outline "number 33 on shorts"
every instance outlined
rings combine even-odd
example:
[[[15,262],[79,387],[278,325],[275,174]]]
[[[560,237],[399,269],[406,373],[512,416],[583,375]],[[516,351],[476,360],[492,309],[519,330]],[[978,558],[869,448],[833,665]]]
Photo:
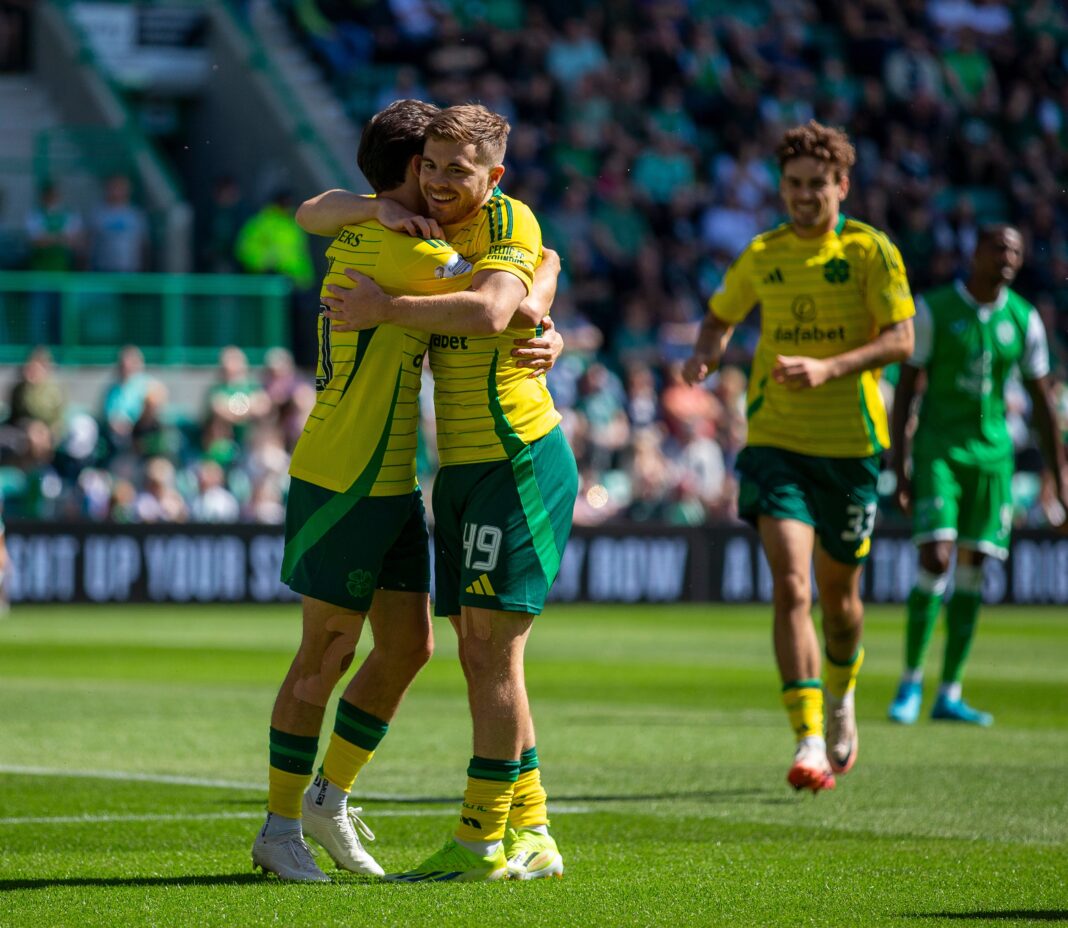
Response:
[[[877,510],[877,503],[871,503],[864,505],[851,504],[846,507],[847,527],[841,534],[842,541],[860,543],[856,553],[857,558],[865,556],[870,548],[870,539],[874,526]]]

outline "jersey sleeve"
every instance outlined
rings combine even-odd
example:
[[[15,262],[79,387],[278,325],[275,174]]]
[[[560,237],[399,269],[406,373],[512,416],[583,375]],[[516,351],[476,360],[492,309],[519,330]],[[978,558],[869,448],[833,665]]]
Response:
[[[904,265],[900,252],[885,236],[873,236],[874,247],[869,257],[866,287],[866,304],[880,329],[915,316],[915,305],[910,290]]]
[[[473,270],[471,264],[446,243],[438,240],[419,241],[410,253],[410,262],[399,269],[399,286],[412,293],[431,294],[464,290],[470,286]]]
[[[1048,375],[1050,371],[1050,359],[1046,331],[1038,312],[1032,309],[1028,315],[1027,326],[1025,334],[1023,353],[1019,363],[1020,371],[1023,378],[1027,380],[1036,380]]]
[[[918,297],[915,303],[916,312],[914,322],[914,347],[911,355],[906,362],[909,366],[921,369],[925,369],[931,358],[933,347],[933,321],[930,309],[923,297]]]
[[[485,207],[489,212],[489,246],[484,256],[475,263],[472,273],[488,270],[503,270],[513,274],[521,280],[529,293],[532,287],[535,269],[541,260],[542,244],[540,227],[532,211],[525,204],[507,197],[493,197]]]
[[[709,312],[722,321],[732,325],[741,322],[749,313],[759,300],[753,284],[752,257],[751,245],[729,266],[720,285],[710,298],[708,304]]]

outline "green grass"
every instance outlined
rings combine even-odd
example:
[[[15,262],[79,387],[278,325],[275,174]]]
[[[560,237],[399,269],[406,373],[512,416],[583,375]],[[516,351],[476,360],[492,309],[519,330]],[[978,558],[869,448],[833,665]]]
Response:
[[[986,608],[967,680],[968,698],[998,717],[991,731],[941,726],[925,720],[908,730],[883,721],[900,666],[901,610],[870,609],[865,639],[868,654],[857,698],[862,738],[859,764],[830,794],[797,795],[784,783],[793,743],[779,702],[767,609],[704,607],[555,608],[538,620],[528,650],[528,678],[554,827],[568,866],[565,880],[523,884],[395,886],[339,874],[331,886],[283,885],[250,872],[249,850],[265,801],[266,738],[270,706],[298,639],[296,609],[231,607],[20,609],[0,623],[0,925],[5,926],[472,926],[895,926],[1068,924],[1068,618],[1062,610]],[[452,829],[470,748],[469,719],[450,627],[438,624],[438,654],[417,681],[381,748],[356,785],[379,839],[371,848],[387,870],[402,869],[436,849]],[[159,782],[168,776],[210,781],[196,784]]]

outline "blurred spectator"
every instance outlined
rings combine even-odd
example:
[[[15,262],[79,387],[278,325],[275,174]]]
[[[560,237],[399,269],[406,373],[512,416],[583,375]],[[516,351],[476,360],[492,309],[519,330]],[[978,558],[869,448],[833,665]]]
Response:
[[[144,355],[138,347],[129,344],[120,350],[116,365],[115,380],[107,387],[103,401],[104,436],[115,451],[129,448],[134,427],[141,416],[147,394],[152,382],[144,370]]]
[[[20,424],[28,420],[37,420],[44,423],[55,435],[59,435],[63,425],[66,408],[66,398],[64,388],[56,378],[51,353],[44,347],[33,350],[22,366],[19,378],[13,386],[8,403],[10,422]]]
[[[135,521],[148,523],[169,522],[185,522],[188,518],[188,507],[176,488],[175,481],[176,477],[174,465],[165,458],[157,457],[148,460],[145,465],[143,490],[137,494],[132,505],[132,516]],[[118,505],[128,506],[125,490]]]
[[[240,270],[235,252],[238,235],[247,217],[240,186],[233,175],[221,175],[213,184],[211,201],[206,214],[206,228],[200,241],[199,262],[201,270],[212,273],[235,273]]]
[[[207,523],[229,523],[236,522],[240,515],[240,507],[236,498],[225,485],[226,476],[224,470],[217,462],[210,459],[204,459],[198,465],[196,471],[198,490],[190,506],[189,513],[192,521]]]
[[[27,268],[32,271],[70,272],[78,268],[84,243],[83,224],[78,214],[64,206],[59,188],[55,184],[47,183],[41,187],[38,205],[28,214],[25,225],[29,248]],[[59,341],[60,321],[60,297],[57,291],[31,293],[28,311],[28,330],[23,338],[31,344],[55,344]]]
[[[147,270],[149,245],[147,217],[143,210],[131,202],[131,181],[126,175],[113,175],[105,181],[103,202],[92,211],[89,225],[92,270],[112,272],[138,272]]]

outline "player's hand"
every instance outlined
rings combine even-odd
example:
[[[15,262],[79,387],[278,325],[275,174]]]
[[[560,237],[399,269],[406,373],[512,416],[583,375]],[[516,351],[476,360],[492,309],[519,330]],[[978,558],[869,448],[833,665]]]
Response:
[[[542,320],[543,333],[540,337],[513,340],[515,346],[511,352],[512,357],[517,358],[516,367],[531,368],[530,378],[536,378],[551,370],[563,349],[564,343],[562,337],[549,316]]]
[[[392,199],[385,197],[377,197],[376,201],[378,205],[378,221],[385,227],[394,231],[406,233],[414,237],[425,239],[444,239],[444,234],[439,224],[435,220],[414,213]]]
[[[691,385],[695,385],[705,380],[715,369],[715,365],[710,358],[695,353],[682,364],[681,375],[684,381]]]
[[[355,331],[371,328],[389,320],[390,297],[372,279],[350,268],[345,270],[345,274],[353,283],[352,287],[347,288],[331,284],[326,287],[331,295],[323,297],[321,301],[327,308],[321,314],[331,321],[333,330],[338,332]]]
[[[803,356],[777,356],[775,365],[772,374],[774,380],[790,389],[805,389],[818,387],[830,380],[830,368],[827,362],[822,359]]]
[[[894,497],[896,503],[899,507],[910,519],[912,515],[912,488],[910,479],[903,473],[896,473],[896,485]]]

